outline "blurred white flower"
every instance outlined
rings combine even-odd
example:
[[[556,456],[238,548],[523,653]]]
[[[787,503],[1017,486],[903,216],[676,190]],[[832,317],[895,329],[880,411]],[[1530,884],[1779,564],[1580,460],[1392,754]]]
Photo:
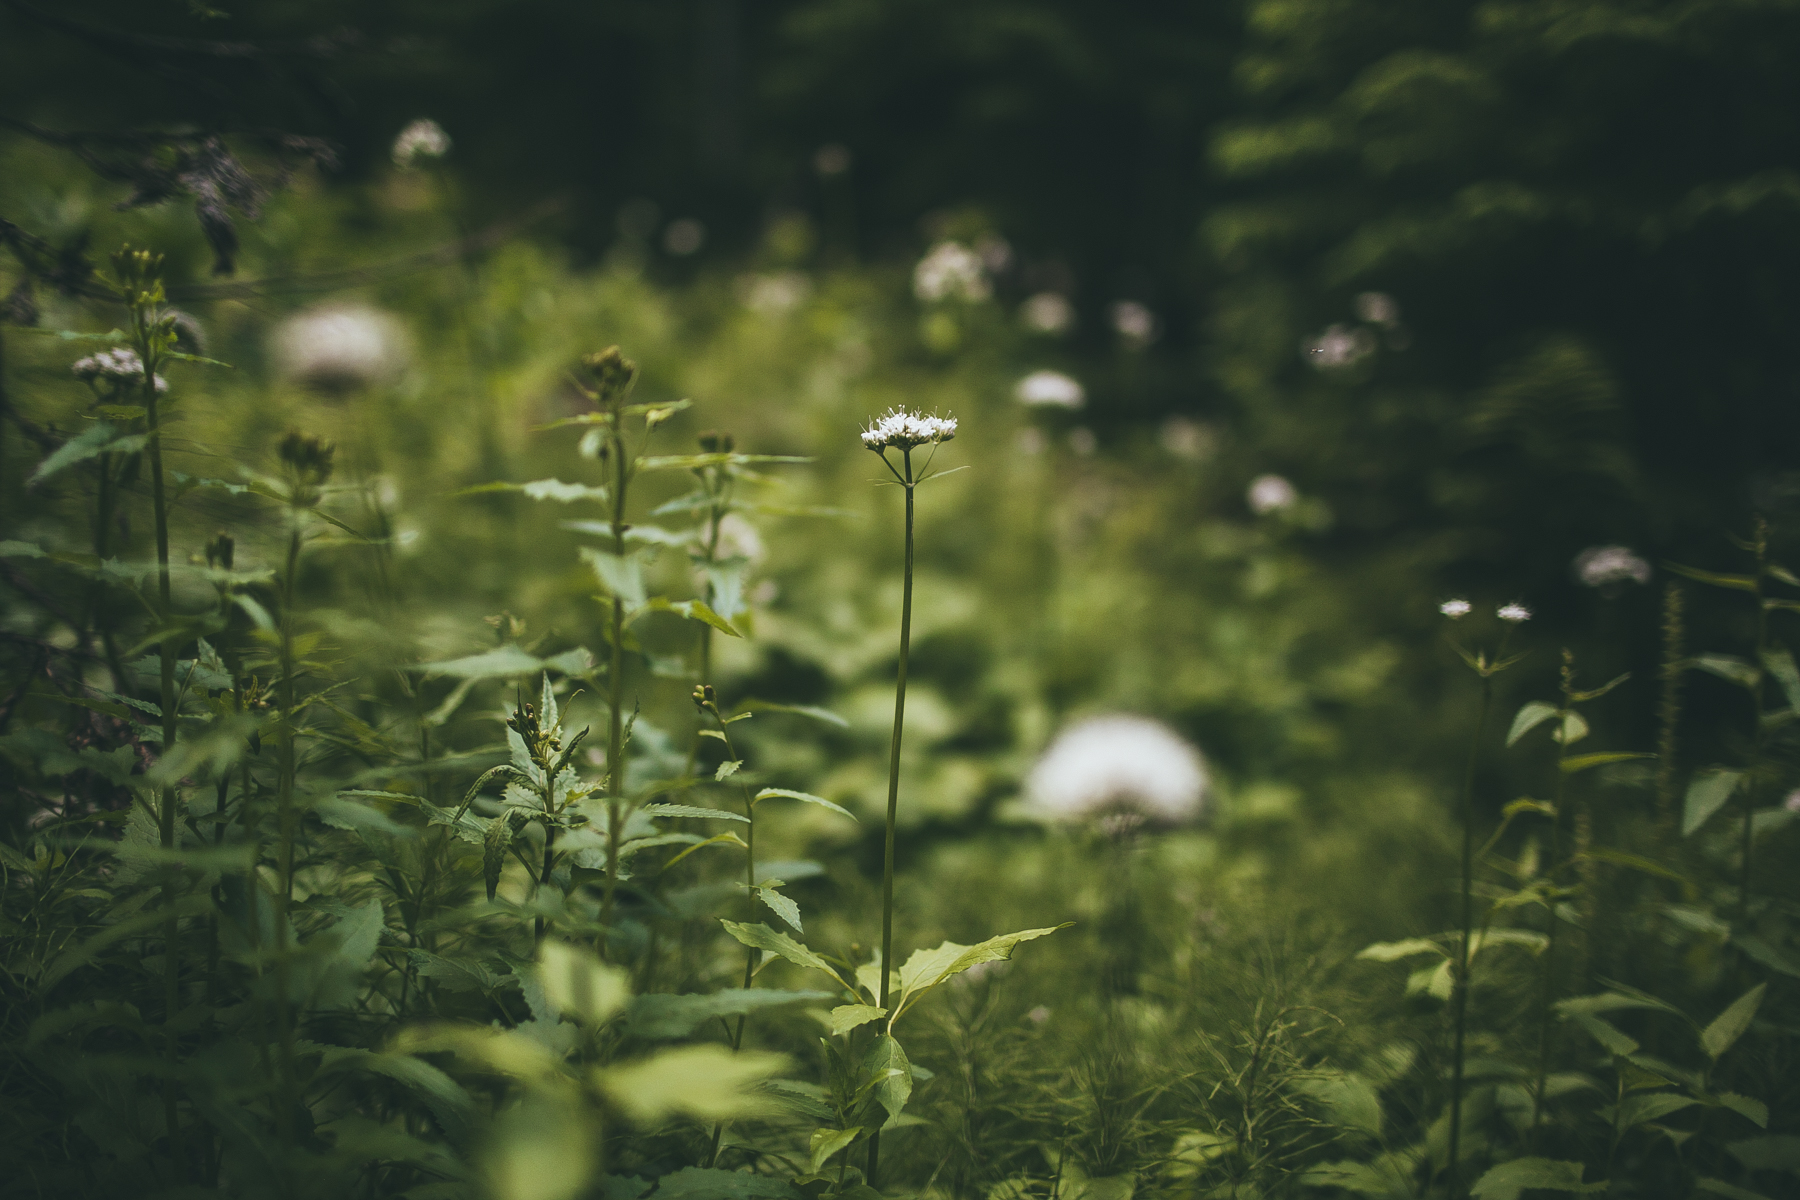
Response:
[[[680,218],[670,223],[664,231],[663,243],[666,251],[677,256],[686,256],[696,253],[704,244],[706,233],[705,225],[695,218]]]
[[[1025,786],[1027,810],[1045,818],[1068,820],[1129,816],[1169,825],[1197,816],[1202,809],[1209,780],[1199,752],[1162,723],[1143,717],[1119,714],[1088,718],[1065,729],[1056,737],[1029,774]]]
[[[1246,501],[1251,510],[1260,516],[1292,508],[1299,500],[1298,494],[1292,483],[1280,475],[1266,474],[1253,479],[1246,492]]]
[[[1014,389],[1015,399],[1028,406],[1079,408],[1085,403],[1085,391],[1078,381],[1062,373],[1046,369],[1032,372],[1019,380]]]
[[[977,238],[974,248],[976,255],[989,275],[997,275],[1003,272],[1011,265],[1013,258],[1013,251],[1009,242],[1004,238],[996,234],[988,233]]]
[[[390,378],[404,366],[407,355],[405,333],[397,320],[388,313],[362,306],[330,306],[306,310],[287,319],[276,328],[273,346],[278,367],[284,375],[325,390],[342,390],[372,384]]]
[[[1115,331],[1129,343],[1138,348],[1146,346],[1155,339],[1159,331],[1159,321],[1155,314],[1143,304],[1133,301],[1118,301],[1111,308],[1111,321]]]
[[[814,155],[813,161],[814,169],[820,176],[829,177],[840,175],[848,171],[852,164],[851,152],[843,145],[836,143],[829,143],[818,148]]]
[[[986,300],[992,292],[981,256],[959,242],[943,241],[934,246],[916,265],[913,275],[913,291],[920,301],[935,302],[953,298],[974,302]]]
[[[396,165],[405,168],[413,166],[418,160],[443,157],[450,150],[452,143],[446,132],[433,120],[421,118],[407,125],[397,137],[392,147],[392,159]]]
[[[1079,456],[1088,457],[1096,453],[1098,448],[1097,438],[1093,431],[1085,427],[1077,427],[1069,432],[1067,440],[1072,450]]]
[[[1783,803],[1783,808],[1789,812],[1800,813],[1800,789],[1796,789],[1788,793]]]
[[[765,314],[777,314],[789,311],[804,303],[813,289],[810,279],[804,273],[789,270],[757,275],[740,276],[737,281],[737,291],[741,302],[752,311]]]
[[[143,362],[136,351],[125,347],[118,347],[83,357],[71,365],[72,372],[80,379],[90,382],[101,380],[121,384],[142,383],[144,376]],[[167,380],[159,374],[154,381],[155,390],[160,393],[167,390]]]
[[[1205,461],[1213,456],[1217,449],[1218,434],[1212,427],[1201,422],[1181,417],[1171,417],[1159,427],[1158,439],[1163,448],[1176,457],[1195,462]]]
[[[1334,324],[1321,333],[1303,343],[1303,351],[1316,368],[1323,370],[1346,368],[1355,364],[1373,352],[1375,348],[1374,338],[1366,329],[1354,328],[1341,324]]]
[[[1439,606],[1439,610],[1442,615],[1454,620],[1468,615],[1472,610],[1472,605],[1468,600],[1459,598],[1444,602]]]
[[[1626,547],[1618,545],[1589,547],[1577,555],[1572,564],[1575,578],[1585,586],[1598,588],[1630,581],[1640,584],[1648,584],[1653,573],[1649,563]]]
[[[1522,604],[1514,602],[1498,608],[1496,614],[1501,620],[1516,624],[1530,620],[1532,616],[1531,610]]]
[[[878,452],[890,447],[908,450],[924,443],[936,443],[951,440],[957,435],[957,418],[923,414],[895,408],[874,421],[860,435],[865,448]]]
[[[764,544],[758,531],[753,524],[736,512],[725,514],[720,522],[716,554],[719,559],[743,558],[753,565],[761,560],[764,553]]]
[[[1355,311],[1361,320],[1386,327],[1396,324],[1399,318],[1399,307],[1393,297],[1385,293],[1377,292],[1364,292],[1355,297]]]
[[[1073,304],[1063,295],[1056,292],[1042,292],[1029,297],[1020,308],[1020,317],[1026,327],[1037,332],[1052,334],[1061,334],[1067,332],[1073,327],[1075,315]]]

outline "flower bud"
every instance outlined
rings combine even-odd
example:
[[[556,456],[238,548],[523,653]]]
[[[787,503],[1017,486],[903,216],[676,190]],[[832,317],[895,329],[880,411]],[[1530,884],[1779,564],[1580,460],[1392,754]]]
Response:
[[[638,368],[636,363],[624,356],[617,345],[584,357],[583,365],[594,379],[603,402],[623,397],[630,389],[635,380]]]

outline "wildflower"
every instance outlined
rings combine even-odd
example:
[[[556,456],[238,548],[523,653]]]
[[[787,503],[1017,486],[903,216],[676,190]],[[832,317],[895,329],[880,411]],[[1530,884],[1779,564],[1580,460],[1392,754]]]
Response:
[[[1159,322],[1155,314],[1143,304],[1133,301],[1119,301],[1111,307],[1111,318],[1114,329],[1129,343],[1138,348],[1145,346],[1155,339],[1159,331]]]
[[[1029,774],[1026,784],[1027,808],[1042,816],[1066,821],[1125,814],[1167,825],[1199,815],[1209,781],[1198,751],[1162,723],[1143,717],[1120,714],[1090,718],[1061,731]]]
[[[391,315],[365,306],[311,308],[288,319],[276,330],[274,350],[283,374],[323,390],[335,391],[373,384],[395,375],[403,365],[406,355],[404,331]]]
[[[1645,585],[1650,581],[1652,569],[1649,563],[1624,546],[1610,545],[1587,548],[1577,555],[1572,564],[1575,577],[1585,586],[1598,588],[1630,581]]]
[[[1366,322],[1386,327],[1397,324],[1399,319],[1399,306],[1392,296],[1379,292],[1364,292],[1355,297],[1355,309],[1359,318]]]
[[[891,447],[906,450],[927,443],[937,443],[954,439],[957,428],[956,418],[921,414],[895,408],[874,422],[860,435],[865,448],[879,452]]]
[[[1531,610],[1522,604],[1515,602],[1499,607],[1496,614],[1501,620],[1516,624],[1530,620],[1532,616]]]
[[[421,118],[412,122],[403,129],[393,144],[391,154],[395,165],[406,169],[414,166],[418,160],[440,158],[447,154],[453,144],[445,131],[433,120]]]
[[[1349,368],[1374,351],[1374,339],[1366,329],[1354,329],[1342,324],[1334,324],[1318,335],[1303,343],[1303,351],[1316,368],[1323,370]]]
[[[1265,474],[1252,481],[1246,493],[1246,501],[1251,510],[1260,516],[1292,508],[1299,500],[1297,491],[1287,479],[1278,475]]]
[[[1042,292],[1029,297],[1020,308],[1020,318],[1026,327],[1037,332],[1058,335],[1067,332],[1073,327],[1075,314],[1073,306],[1065,296],[1056,292]]]
[[[1028,406],[1045,407],[1079,408],[1085,403],[1085,390],[1079,382],[1067,375],[1051,370],[1037,370],[1023,377],[1015,386],[1014,395],[1019,402]]]
[[[144,377],[143,362],[136,351],[125,347],[118,347],[81,358],[72,365],[72,371],[79,378],[90,383],[101,381],[116,384],[141,383]],[[167,380],[160,375],[155,378],[155,391],[162,392],[167,391]]]
[[[1457,598],[1446,601],[1439,606],[1440,613],[1445,617],[1455,620],[1468,615],[1472,610],[1472,604],[1466,599]]]
[[[934,302],[956,297],[971,302],[985,301],[992,292],[981,255],[958,242],[945,241],[937,244],[916,264],[913,276],[913,287],[916,297],[922,301]]]

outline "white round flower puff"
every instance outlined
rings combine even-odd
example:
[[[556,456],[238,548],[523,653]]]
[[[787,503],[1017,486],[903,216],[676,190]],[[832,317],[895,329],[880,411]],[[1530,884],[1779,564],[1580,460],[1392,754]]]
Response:
[[[137,352],[131,348],[118,347],[80,358],[70,368],[77,377],[90,382],[102,379],[124,384],[141,383],[144,377],[143,363]],[[159,374],[153,383],[157,392],[166,392],[167,380]]]
[[[879,452],[891,447],[907,450],[925,443],[937,443],[954,439],[957,429],[957,420],[953,417],[940,417],[894,408],[876,420],[860,435],[865,448]]]
[[[274,338],[275,357],[283,374],[327,391],[339,391],[380,382],[400,372],[407,357],[407,338],[397,319],[387,313],[360,305],[321,306],[295,314],[279,325]]]
[[[1126,818],[1167,825],[1197,817],[1204,807],[1209,780],[1200,752],[1161,722],[1130,714],[1110,714],[1081,720],[1060,732],[1028,775],[1025,786],[1027,812],[1049,819],[1071,821]]]

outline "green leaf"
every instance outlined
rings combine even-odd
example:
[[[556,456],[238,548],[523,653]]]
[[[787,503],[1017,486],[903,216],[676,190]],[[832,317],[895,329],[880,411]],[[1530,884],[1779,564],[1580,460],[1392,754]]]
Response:
[[[849,986],[829,962],[803,945],[763,924],[739,923],[722,919],[721,924],[731,936],[746,946],[771,952],[796,965],[824,972],[848,991]]]
[[[801,922],[801,914],[796,902],[779,892],[776,886],[782,881],[774,881],[770,884],[753,888],[756,894],[772,911],[797,932],[804,932]]]
[[[119,941],[140,935],[160,926],[169,919],[201,914],[212,909],[210,898],[204,895],[190,894],[179,898],[171,906],[141,913],[106,928],[80,944],[64,951],[46,967],[38,983],[39,993],[46,992],[70,973],[92,961],[105,948]]]
[[[1752,959],[1773,970],[1794,977],[1800,977],[1800,964],[1778,949],[1762,939],[1750,934],[1735,934],[1729,939]]]
[[[512,821],[517,810],[503,812],[489,821],[484,834],[483,876],[489,901],[495,898],[506,852],[510,846],[516,831]]]
[[[1739,657],[1719,654],[1704,654],[1690,660],[1691,666],[1746,688],[1754,688],[1761,679],[1761,671],[1751,663]]]
[[[884,1034],[878,1037],[865,1058],[863,1066],[865,1078],[870,1081],[863,1086],[871,1086],[875,1098],[887,1112],[890,1121],[899,1116],[910,1098],[913,1084],[912,1067],[900,1044],[890,1035]]]
[[[1676,574],[1717,587],[1752,592],[1756,590],[1756,581],[1751,577],[1719,574],[1685,566],[1680,564],[1668,563],[1666,568]]]
[[[1470,1188],[1470,1195],[1476,1200],[1515,1200],[1526,1189],[1539,1189],[1578,1193],[1602,1191],[1608,1187],[1606,1181],[1584,1184],[1582,1180],[1585,1167],[1584,1163],[1534,1158],[1522,1158],[1499,1164],[1488,1171]]]
[[[1763,665],[1778,682],[1790,705],[1800,706],[1800,668],[1797,668],[1792,654],[1784,647],[1775,646],[1765,650],[1762,656]]]
[[[148,440],[147,435],[122,435],[115,427],[100,421],[68,441],[43,460],[25,483],[28,488],[34,487],[56,474],[72,466],[106,453],[134,453],[144,448]]]
[[[1563,714],[1561,728],[1553,734],[1554,739],[1566,747],[1588,736],[1590,730],[1589,724],[1581,714],[1571,709]]]
[[[1766,1129],[1768,1120],[1768,1110],[1766,1104],[1759,1100],[1732,1093],[1726,1092],[1718,1094],[1715,1098],[1718,1105],[1735,1112],[1762,1128]]]
[[[14,540],[0,541],[0,558],[15,558],[19,557],[34,558],[42,558],[47,556],[44,550],[32,543]]]
[[[629,976],[623,969],[604,963],[590,950],[547,938],[539,950],[538,976],[548,1000],[562,1014],[575,1017],[591,1027],[597,1027],[622,1010],[630,997]]]
[[[1049,935],[1069,925],[1065,923],[1059,926],[1034,929],[992,937],[970,947],[947,941],[932,950],[916,950],[899,969],[901,996],[896,1005],[895,1020],[917,996],[956,974],[982,963],[1009,959],[1017,944]]]
[[[1563,759],[1560,764],[1561,771],[1565,774],[1573,774],[1596,767],[1623,761],[1655,758],[1656,754],[1639,752],[1603,752],[1575,756]]]
[[[851,726],[847,719],[837,714],[816,706],[792,705],[759,700],[748,700],[737,706],[742,711],[789,713],[802,716],[847,730]]]
[[[727,811],[689,805],[662,803],[645,804],[640,811],[651,817],[662,817],[730,820],[749,824],[749,817]]]
[[[1447,951],[1439,944],[1428,939],[1416,938],[1394,942],[1376,943],[1366,947],[1356,955],[1357,958],[1385,962],[1390,962],[1426,953],[1447,956]]]
[[[1618,1107],[1618,1126],[1627,1129],[1653,1121],[1698,1103],[1693,1097],[1669,1093],[1639,1094],[1626,1098]]]
[[[1749,1027],[1766,991],[1767,984],[1759,984],[1737,999],[1700,1033],[1700,1046],[1715,1061],[1729,1049]]]
[[[763,788],[753,797],[756,802],[774,798],[790,798],[825,808],[854,820],[855,815],[839,805],[816,795],[782,788]]]
[[[1521,707],[1515,717],[1507,735],[1506,744],[1509,748],[1536,726],[1556,715],[1559,706],[1542,701],[1531,701]]]
[[[720,763],[715,773],[714,780],[721,782],[737,773],[742,766],[742,760],[727,760]]]
[[[1589,1013],[1578,1011],[1568,1014],[1568,1018],[1590,1035],[1612,1054],[1623,1057],[1636,1053],[1640,1044],[1611,1024]]]
[[[862,1133],[861,1126],[854,1126],[844,1129],[819,1128],[812,1133],[809,1145],[809,1174],[817,1175],[830,1158],[856,1140]]]
[[[1702,827],[1730,798],[1743,776],[1743,771],[1714,767],[1696,772],[1686,791],[1681,836],[1689,836]]]
[[[529,654],[514,644],[510,643],[484,653],[455,659],[417,665],[411,669],[421,672],[470,679],[508,677],[543,670],[544,661]]]
[[[689,1167],[661,1177],[655,1194],[658,1200],[800,1200],[801,1194],[787,1181],[771,1176],[757,1175],[742,1171]]]
[[[596,1080],[612,1101],[630,1117],[640,1122],[653,1122],[677,1113],[709,1123],[768,1114],[779,1109],[774,1099],[752,1086],[786,1068],[788,1061],[784,1055],[758,1051],[734,1052],[722,1045],[709,1043],[664,1050],[644,1060],[595,1072]]]
[[[590,547],[583,547],[580,552],[581,558],[592,567],[599,581],[609,594],[619,599],[628,611],[644,607],[647,602],[646,586],[643,578],[641,561],[633,552],[620,556]]]
[[[1382,1123],[1382,1110],[1378,1094],[1369,1082],[1354,1074],[1340,1071],[1319,1071],[1296,1079],[1295,1089],[1317,1102],[1325,1109],[1332,1123],[1342,1128],[1379,1137]]]
[[[508,482],[492,482],[463,489],[453,494],[462,497],[501,492],[520,492],[535,500],[551,500],[566,503],[582,500],[605,502],[609,496],[606,488],[565,482],[552,478],[519,484]]]
[[[742,989],[732,988],[708,994],[647,994],[632,998],[628,1010],[626,1032],[631,1036],[647,1040],[686,1038],[707,1021],[717,1018],[751,1013],[765,1008],[829,1000],[835,993],[813,990]]]
[[[849,1004],[835,1007],[830,1011],[829,1024],[830,1032],[835,1035],[840,1035],[871,1021],[878,1020],[885,1016],[885,1010],[875,1006],[863,1004]]]

